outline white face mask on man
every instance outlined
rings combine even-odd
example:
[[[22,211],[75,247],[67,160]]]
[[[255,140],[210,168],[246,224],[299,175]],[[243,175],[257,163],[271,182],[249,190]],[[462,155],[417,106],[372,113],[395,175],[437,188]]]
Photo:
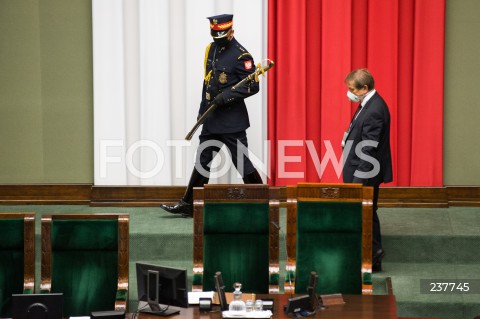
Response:
[[[355,94],[350,91],[347,91],[347,95],[348,99],[352,102],[360,102],[362,97],[360,96],[355,95]]]

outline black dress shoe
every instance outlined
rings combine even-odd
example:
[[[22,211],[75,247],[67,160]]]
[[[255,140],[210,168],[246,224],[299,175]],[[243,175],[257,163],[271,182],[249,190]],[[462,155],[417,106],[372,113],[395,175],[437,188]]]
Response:
[[[185,218],[192,217],[193,217],[193,205],[182,200],[181,200],[175,205],[171,205],[173,206],[167,205],[161,205],[161,208],[170,213],[180,215]]]
[[[381,262],[385,255],[385,251],[383,249],[379,249],[373,256],[372,261],[372,271],[376,272],[381,271],[382,271],[382,264]]]

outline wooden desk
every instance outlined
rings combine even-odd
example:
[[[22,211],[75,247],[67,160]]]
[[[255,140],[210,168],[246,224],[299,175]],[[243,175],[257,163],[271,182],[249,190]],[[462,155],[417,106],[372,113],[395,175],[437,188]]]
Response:
[[[323,310],[319,310],[315,316],[306,318],[337,319],[360,319],[364,318],[387,319],[397,319],[397,313],[395,297],[392,295],[344,295],[345,305],[331,306]],[[220,311],[205,313],[200,313],[197,305],[187,308],[180,308],[180,314],[167,318],[178,319],[223,319]],[[257,299],[267,298],[274,299],[274,308],[273,319],[285,319],[293,317],[284,314],[283,307],[288,301],[289,295],[280,294],[278,295],[257,295]],[[162,318],[157,316],[140,313],[136,319],[157,319]],[[214,310],[220,307],[214,304]]]

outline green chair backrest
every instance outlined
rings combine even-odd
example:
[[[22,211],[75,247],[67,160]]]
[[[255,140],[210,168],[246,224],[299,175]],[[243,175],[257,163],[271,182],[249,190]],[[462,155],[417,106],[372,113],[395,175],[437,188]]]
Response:
[[[214,291],[214,276],[217,271],[221,271],[227,293],[233,291],[233,282],[242,282],[242,291],[252,293],[269,293],[269,206],[268,202],[259,203],[237,202],[233,203],[205,203],[204,212],[204,264],[203,287],[204,291]]]
[[[11,294],[23,294],[24,284],[24,217],[16,219],[0,219],[0,232],[1,236],[0,245],[0,318],[11,317]]]
[[[362,279],[361,275],[362,261],[362,202],[331,202],[297,201],[297,244],[295,293],[306,293],[310,272],[315,271],[318,275],[317,293],[324,294],[340,293],[347,294],[362,294]]]
[[[118,276],[118,220],[57,220],[53,219],[51,229],[52,251],[52,268],[51,293],[64,293],[64,316],[83,316],[88,315],[93,311],[99,311],[114,310]]]

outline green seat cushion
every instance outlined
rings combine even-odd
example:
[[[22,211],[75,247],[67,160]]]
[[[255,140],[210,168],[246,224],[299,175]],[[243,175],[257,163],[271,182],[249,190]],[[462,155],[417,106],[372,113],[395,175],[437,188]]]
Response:
[[[23,293],[24,271],[24,254],[23,250],[1,250],[0,253],[0,318],[11,317],[11,294],[19,294]]]
[[[23,292],[24,272],[24,219],[0,219],[0,234],[2,234],[0,242],[0,318],[11,317],[11,294],[20,294]]]
[[[23,218],[21,219],[0,219],[0,232],[1,236],[0,245],[0,250],[7,249],[15,249],[23,251],[24,247],[24,222]]]
[[[297,205],[297,231],[302,233],[307,232],[362,232],[362,202],[315,202],[299,201]]]
[[[336,293],[351,294],[361,294],[362,288],[361,264],[362,258],[362,204],[355,202],[299,202],[297,208],[297,251],[295,291],[299,293],[306,293],[310,272],[315,271],[318,275],[317,293],[326,294]]]
[[[52,220],[52,250],[108,250],[117,251],[118,247],[118,224],[117,220]]]
[[[214,235],[209,235],[204,238],[205,255],[204,260],[204,291],[210,291],[214,290],[214,276],[216,271],[221,271],[225,286],[227,292],[233,292],[233,282],[238,282],[242,283],[242,291],[254,293],[268,293],[269,283],[268,235],[254,234],[216,234]]]
[[[268,293],[269,283],[269,210],[268,203],[206,203],[204,210],[204,271],[203,286],[205,291],[214,290],[214,276],[216,271],[221,271],[227,293],[233,291],[233,282],[242,282],[242,291],[254,293]]]
[[[64,293],[64,316],[83,316],[88,315],[93,311],[99,311],[114,310],[115,301],[117,293],[118,271],[118,224],[116,220],[76,221],[78,220],[60,221],[53,220],[52,225],[52,284],[51,293]]]
[[[117,264],[117,252],[107,251],[62,251],[53,253],[52,282],[51,293],[64,293],[64,316],[80,316],[89,315],[91,311],[100,311],[113,310],[117,292],[118,265]]]
[[[206,203],[204,207],[204,234],[219,233],[259,233],[264,234],[269,232],[269,208],[268,203]]]

